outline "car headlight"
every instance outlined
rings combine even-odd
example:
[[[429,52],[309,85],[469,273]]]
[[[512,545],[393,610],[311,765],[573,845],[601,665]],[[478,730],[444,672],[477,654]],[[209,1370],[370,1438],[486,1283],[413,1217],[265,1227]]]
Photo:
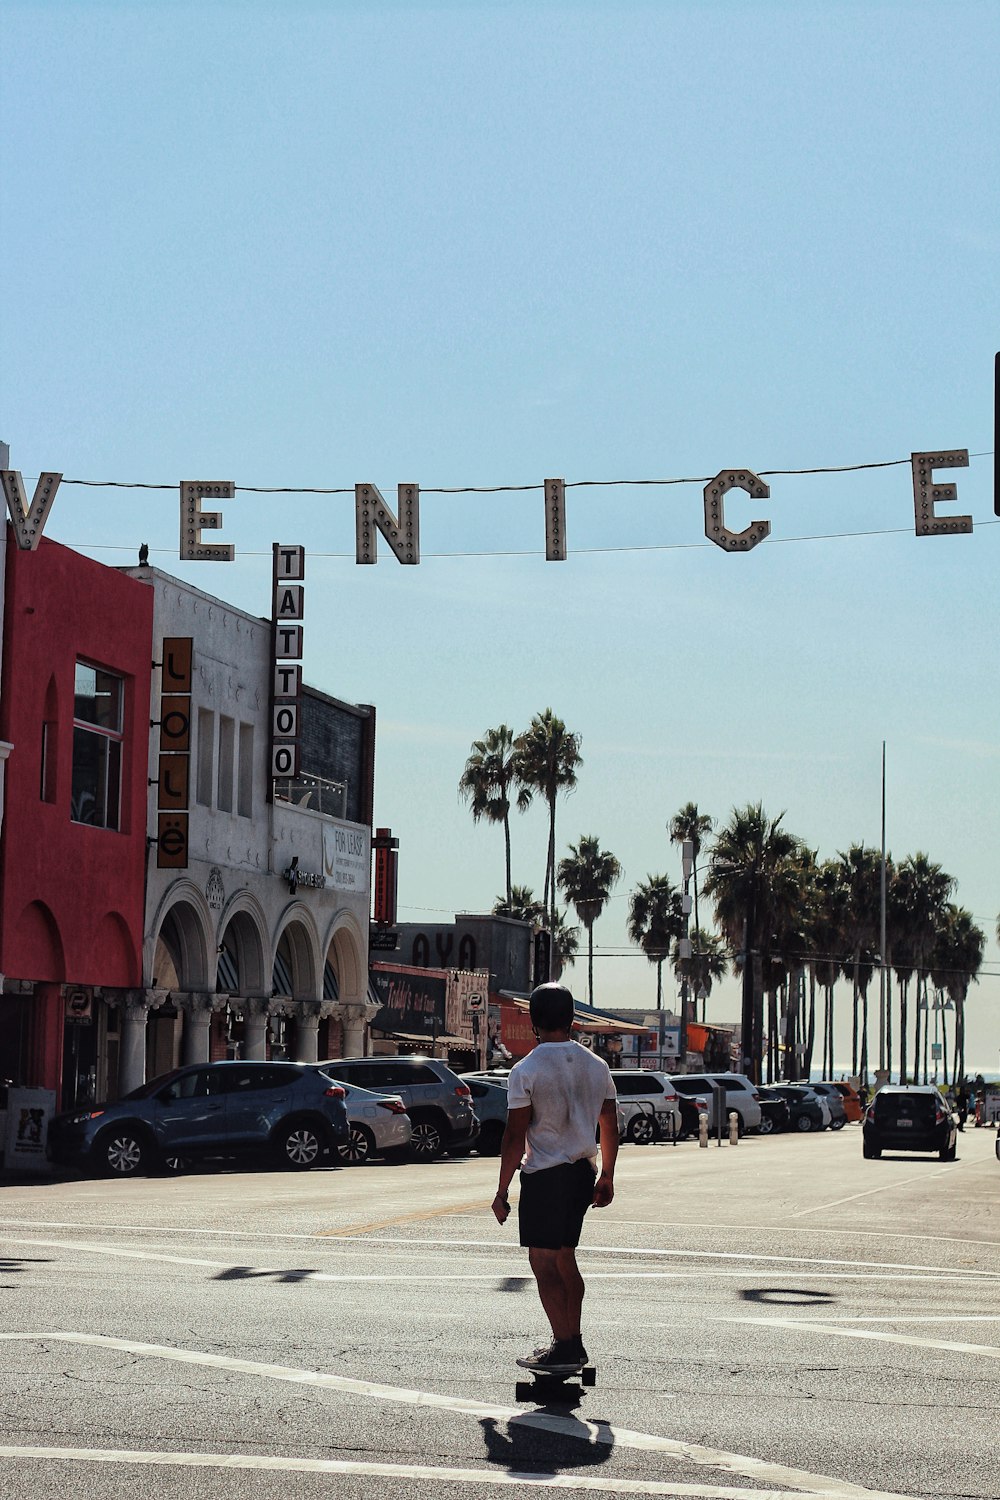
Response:
[[[104,1113],[103,1109],[94,1111],[89,1111],[66,1117],[64,1123],[71,1126],[77,1126],[85,1124],[91,1120],[101,1117]]]

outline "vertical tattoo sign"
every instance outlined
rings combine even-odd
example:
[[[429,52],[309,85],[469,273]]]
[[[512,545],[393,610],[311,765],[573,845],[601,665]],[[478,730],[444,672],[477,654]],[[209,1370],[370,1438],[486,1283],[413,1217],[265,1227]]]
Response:
[[[304,546],[273,543],[272,618],[273,664],[271,710],[271,779],[297,776],[300,764],[300,721],[302,676],[305,550]]]

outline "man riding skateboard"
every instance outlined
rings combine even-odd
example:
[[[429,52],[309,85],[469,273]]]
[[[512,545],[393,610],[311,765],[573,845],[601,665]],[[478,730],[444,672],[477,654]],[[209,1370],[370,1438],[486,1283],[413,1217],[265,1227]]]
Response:
[[[538,986],[529,997],[530,1016],[538,1045],[511,1069],[508,1079],[508,1118],[502,1144],[498,1191],[491,1207],[500,1225],[509,1215],[508,1191],[515,1172],[520,1168],[519,1243],[529,1249],[529,1261],[553,1337],[550,1345],[516,1361],[525,1369],[558,1375],[573,1375],[589,1361],[581,1337],[581,1314],[585,1288],[575,1257],[587,1208],[608,1206],[614,1197],[613,1176],[618,1147],[617,1093],[606,1062],[572,1039],[574,1000],[570,991],[555,982]],[[596,1167],[598,1131],[600,1140],[601,1171]]]

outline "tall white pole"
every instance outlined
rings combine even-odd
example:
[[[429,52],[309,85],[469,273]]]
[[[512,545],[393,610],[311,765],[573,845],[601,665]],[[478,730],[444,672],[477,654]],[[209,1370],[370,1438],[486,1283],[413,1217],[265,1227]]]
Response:
[[[881,852],[880,903],[880,1002],[879,1025],[879,1067],[881,1072],[886,1069],[887,977],[886,970],[886,888],[887,884],[886,867],[886,743],[883,739],[882,749]]]

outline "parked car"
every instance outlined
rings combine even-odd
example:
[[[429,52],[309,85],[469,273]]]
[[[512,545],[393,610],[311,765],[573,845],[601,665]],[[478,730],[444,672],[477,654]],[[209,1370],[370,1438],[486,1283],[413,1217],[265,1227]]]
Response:
[[[692,1099],[704,1098],[709,1101],[710,1126],[715,1129],[712,1082],[719,1082],[725,1088],[725,1107],[726,1115],[735,1110],[739,1117],[739,1131],[758,1130],[761,1120],[761,1112],[756,1087],[746,1075],[734,1073],[688,1074],[671,1076],[671,1080],[679,1095]]]
[[[884,1150],[937,1152],[941,1161],[955,1160],[957,1148],[958,1117],[936,1086],[911,1084],[899,1085],[886,1084],[880,1089],[867,1109],[863,1123],[863,1156],[869,1159],[878,1159]]]
[[[837,1130],[841,1129],[846,1125],[848,1117],[844,1097],[836,1083],[832,1082],[812,1082],[805,1080],[798,1080],[801,1086],[810,1088],[822,1098],[826,1100],[830,1114],[830,1129]]]
[[[57,1115],[49,1122],[47,1151],[53,1162],[95,1169],[112,1176],[134,1176],[161,1167],[177,1167],[196,1159],[265,1155],[277,1164],[300,1170],[317,1165],[349,1135],[343,1089],[316,1065],[258,1061],[196,1064],[158,1076],[115,1103],[101,1103]]]
[[[758,1092],[761,1114],[760,1133],[765,1134],[789,1129],[791,1124],[791,1114],[789,1104],[773,1087],[759,1087]]]
[[[845,1081],[834,1081],[834,1086],[841,1094],[844,1100],[845,1110],[848,1122],[857,1123],[862,1120],[864,1112],[864,1106],[860,1095],[855,1087]]]
[[[471,1091],[473,1104],[479,1123],[479,1134],[475,1146],[480,1155],[494,1156],[499,1154],[507,1117],[507,1093],[506,1078],[491,1078],[484,1076],[460,1075]]]
[[[800,1132],[821,1131],[829,1126],[831,1117],[828,1103],[810,1087],[790,1084],[776,1084],[770,1086],[771,1091],[787,1102],[790,1117],[789,1128]]]
[[[320,1066],[337,1079],[377,1093],[401,1096],[411,1121],[410,1153],[415,1159],[429,1160],[447,1151],[468,1150],[474,1145],[479,1133],[479,1122],[474,1111],[470,1086],[440,1060],[421,1055],[377,1055],[373,1056],[326,1060]]]
[[[671,1138],[680,1132],[681,1115],[678,1091],[673,1080],[665,1073],[651,1070],[611,1068],[611,1075],[625,1119],[625,1139],[642,1143],[655,1139]]]
[[[391,1159],[407,1155],[413,1126],[400,1095],[380,1095],[338,1079],[337,1083],[344,1089],[349,1131],[349,1138],[338,1146],[338,1155],[345,1164],[360,1165],[376,1157]],[[334,1076],[332,1066],[329,1075]]]

